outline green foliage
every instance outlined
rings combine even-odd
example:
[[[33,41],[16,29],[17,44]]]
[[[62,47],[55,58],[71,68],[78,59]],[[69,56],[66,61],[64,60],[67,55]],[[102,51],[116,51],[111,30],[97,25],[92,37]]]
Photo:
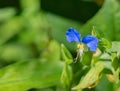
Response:
[[[102,78],[96,87],[96,90],[99,91],[113,91],[113,84],[110,82],[109,81],[105,75],[104,74]]]
[[[92,88],[92,86],[96,85],[96,83],[100,78],[100,74],[104,67],[102,62],[99,62],[95,64],[96,65],[92,67],[87,74],[83,77],[78,85],[73,88],[75,90],[76,89],[77,90],[85,88]]]
[[[93,53],[89,51],[84,53],[83,52],[82,60],[81,60],[84,65],[90,65],[92,60]]]
[[[21,31],[23,30],[21,30],[22,26],[21,28],[22,24],[22,21],[20,17],[16,17],[16,16],[12,18],[7,20],[5,24],[4,22],[2,26],[0,26],[0,45],[1,45],[8,41],[17,34]],[[8,31],[8,29],[9,29],[9,30]]]
[[[72,70],[70,66],[66,63],[65,62],[64,67],[61,77],[61,82],[65,88],[66,90],[70,90],[71,88],[70,89],[72,78]]]
[[[109,49],[106,50],[109,52],[116,52],[120,53],[120,42],[118,41],[113,41],[112,43],[112,47]]]
[[[119,20],[120,16],[120,5],[117,0],[106,0],[101,8],[93,18],[89,20],[86,24],[79,23],[73,20],[68,19],[63,17],[52,14],[42,10],[40,4],[39,0],[20,0],[21,10],[20,14],[17,14],[17,10],[13,8],[6,8],[0,9],[0,69],[0,91],[73,91],[71,90],[80,91],[119,91],[120,87],[120,38],[119,34],[120,28],[120,24]],[[76,52],[77,48],[75,43],[69,43],[66,41],[65,34],[66,30],[70,27],[73,27],[80,30],[81,34],[85,35],[86,34],[90,34],[92,30],[92,35],[96,36],[99,40],[98,48],[96,52],[84,51],[79,60],[79,56],[76,62],[74,59],[77,54]]]
[[[44,50],[40,56],[40,58],[49,60],[52,61],[50,60],[55,61],[59,61],[60,59],[60,48],[59,44],[55,41],[52,40],[49,44],[49,46]]]
[[[119,20],[120,16],[119,10],[120,12],[120,7],[118,6],[120,6],[117,0],[105,0],[105,1],[102,7],[96,15],[91,19],[82,27],[81,31],[83,34],[87,34],[91,32],[91,29],[94,25],[96,29],[102,37],[104,36],[106,38],[110,40],[120,40],[119,34],[120,28],[119,24],[120,24]]]
[[[108,40],[104,38],[100,38],[99,47],[101,50],[103,52],[110,48],[111,48],[111,44]]]
[[[61,54],[63,59],[67,64],[71,64],[73,61],[72,55],[71,54],[66,47],[62,44],[61,47]]]
[[[43,88],[56,85],[60,84],[60,77],[62,69],[62,66],[60,62],[50,62],[46,63],[44,62],[43,64],[42,60],[38,60],[32,59],[33,60],[29,60],[25,62],[20,62],[9,66],[1,69],[0,72],[0,90],[3,91],[23,91],[27,90],[31,88]]]
[[[21,60],[23,60],[29,57],[31,57],[32,58],[34,54],[29,50],[30,49],[24,46],[13,43],[11,44],[5,45],[0,48],[0,53],[1,55],[0,56],[2,60],[5,60],[9,62],[10,61],[18,61],[18,59]],[[23,53],[24,53],[24,54],[23,55]]]
[[[73,61],[72,55],[70,53],[64,45],[62,43],[61,47],[61,51],[63,59],[64,62],[65,60],[64,65],[63,71],[61,77],[61,81],[64,86],[66,89],[66,90],[70,90],[71,88],[70,87],[72,79],[72,69],[70,65],[68,64],[71,64]]]
[[[16,12],[14,8],[9,8],[11,7],[8,8],[0,9],[0,21],[5,21],[9,19],[14,16]]]

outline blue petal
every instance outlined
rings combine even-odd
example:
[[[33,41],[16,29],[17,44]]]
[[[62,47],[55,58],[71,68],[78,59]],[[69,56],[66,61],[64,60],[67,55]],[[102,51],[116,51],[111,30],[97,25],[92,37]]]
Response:
[[[88,36],[84,36],[82,40],[83,43],[87,45],[90,50],[91,51],[95,51],[97,48],[98,44],[98,40],[95,36],[87,35]]]
[[[66,37],[68,42],[80,42],[80,33],[76,30],[73,28],[69,28],[66,32]]]

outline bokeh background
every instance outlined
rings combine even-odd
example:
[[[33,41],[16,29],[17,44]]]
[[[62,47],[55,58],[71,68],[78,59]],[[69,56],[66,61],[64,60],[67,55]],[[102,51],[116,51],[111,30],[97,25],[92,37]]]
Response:
[[[76,45],[73,43],[68,43],[65,37],[65,32],[69,27],[73,27],[82,33],[82,37],[86,34],[91,34],[92,27],[94,26],[99,33],[110,41],[119,41],[120,39],[119,32],[120,34],[120,15],[119,0],[0,0],[0,69],[0,91],[66,91],[61,85],[60,81],[61,75],[63,68],[63,63],[61,63],[62,58],[61,57],[61,44],[63,44],[69,49],[73,56],[76,56]],[[94,88],[90,89],[86,89],[83,91],[115,91],[112,83],[108,81],[109,80],[104,75],[98,86]],[[76,77],[73,85],[79,83],[80,78]],[[81,71],[80,77],[88,71],[89,70]],[[77,70],[77,66],[73,66],[76,68],[73,70]],[[71,84],[71,88],[73,87]]]

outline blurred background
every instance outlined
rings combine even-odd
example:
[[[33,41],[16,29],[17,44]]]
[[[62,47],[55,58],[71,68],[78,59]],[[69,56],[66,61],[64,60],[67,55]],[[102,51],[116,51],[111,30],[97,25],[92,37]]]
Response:
[[[93,16],[100,8],[104,0],[64,0],[58,1],[54,0],[48,1],[50,0],[41,0],[41,6],[42,10],[53,13],[58,15],[63,16],[67,18],[68,18],[81,22],[85,22]],[[0,8],[11,7],[13,7],[17,9],[17,13],[20,13],[21,11],[21,9],[20,0],[11,0],[13,1],[7,0],[1,0],[0,3]]]
[[[119,4],[113,0],[0,0],[0,69],[1,67],[0,74],[0,91],[66,91],[61,88],[60,81],[61,73],[64,65],[60,63],[61,58],[60,53],[60,44],[64,44],[72,53],[74,57],[76,54],[76,47],[75,43],[71,44],[66,41],[65,34],[66,31],[69,27],[73,27],[81,32],[82,36],[89,33],[90,35],[93,25],[100,33],[102,35],[110,41],[115,40],[120,40],[119,32],[120,28],[119,26],[120,22],[116,20],[120,19],[118,16],[120,16],[119,9],[112,9]],[[84,91],[114,91],[111,83],[104,77],[98,87],[90,90],[86,89]],[[114,18],[117,22],[113,25],[113,16],[114,12],[116,16]],[[81,78],[76,79],[75,85]],[[40,89],[44,87],[46,89]],[[1,85],[2,82],[2,87]],[[104,85],[104,90],[103,88]]]
[[[80,29],[82,24],[86,23],[90,18],[92,18],[101,7],[103,3],[103,0],[62,0],[58,1],[54,0],[29,0],[4,0],[0,0],[0,36],[1,52],[1,57],[0,57],[3,63],[0,65],[4,65],[4,63],[14,61],[18,59],[22,59],[32,57],[32,58],[41,56],[40,55],[41,51],[43,51],[49,43],[51,39],[55,39],[56,40],[60,43],[64,43],[65,45],[69,45],[66,40],[65,36],[65,32],[69,27],[73,27],[79,30]],[[70,47],[68,46],[71,50],[75,48],[70,48],[74,45],[70,45]]]

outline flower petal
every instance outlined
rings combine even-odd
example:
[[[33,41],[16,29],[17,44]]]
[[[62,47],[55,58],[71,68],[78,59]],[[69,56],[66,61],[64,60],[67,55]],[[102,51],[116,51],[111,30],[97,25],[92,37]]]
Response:
[[[95,36],[87,35],[88,36],[84,36],[82,40],[83,43],[87,45],[90,50],[91,51],[95,51],[97,48],[98,44],[98,40]]]
[[[76,30],[73,28],[69,28],[66,32],[66,37],[68,42],[80,42],[80,33]]]

